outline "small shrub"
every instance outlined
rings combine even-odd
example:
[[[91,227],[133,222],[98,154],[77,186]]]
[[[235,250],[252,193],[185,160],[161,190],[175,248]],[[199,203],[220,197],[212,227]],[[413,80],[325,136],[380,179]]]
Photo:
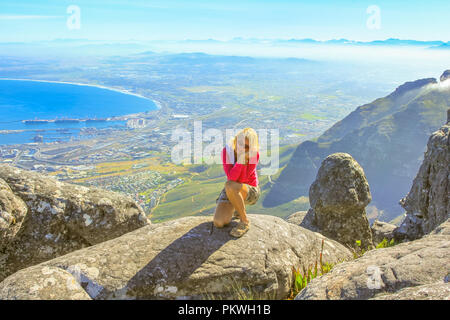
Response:
[[[360,240],[356,240],[355,242],[357,249],[351,248],[349,249],[351,249],[353,253],[354,259],[356,259],[364,255],[367,251],[372,250],[370,249],[368,250],[361,248],[361,242]],[[394,239],[393,239],[389,241],[385,238],[374,248],[377,249],[391,247],[397,244]]]
[[[376,249],[383,248],[391,247],[396,245],[394,238],[393,240],[392,238],[389,242],[385,237],[376,247]]]
[[[356,240],[355,242],[356,246],[356,250],[355,248],[350,248],[353,254],[354,259],[356,259],[362,256],[363,256],[366,251],[366,250],[361,247],[361,240]]]
[[[289,297],[288,300],[294,299],[297,294],[307,286],[310,281],[318,276],[322,276],[323,274],[327,273],[332,269],[333,265],[328,263],[324,263],[322,259],[323,248],[324,244],[324,240],[322,238],[321,250],[319,256],[319,261],[316,260],[314,266],[310,266],[306,269],[304,265],[301,271],[300,268],[296,268],[292,267],[293,274],[294,280],[294,284]]]

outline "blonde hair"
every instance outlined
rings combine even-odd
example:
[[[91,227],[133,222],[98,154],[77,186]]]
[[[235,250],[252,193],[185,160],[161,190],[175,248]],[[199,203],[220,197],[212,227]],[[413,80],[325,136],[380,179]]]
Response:
[[[241,141],[245,141],[245,138],[247,138],[249,142],[250,149],[249,150],[250,153],[255,152],[253,153],[259,152],[259,147],[258,136],[256,132],[253,128],[245,128],[243,129],[237,133],[235,137],[231,139],[231,144],[234,150],[237,150],[237,144],[238,140]]]

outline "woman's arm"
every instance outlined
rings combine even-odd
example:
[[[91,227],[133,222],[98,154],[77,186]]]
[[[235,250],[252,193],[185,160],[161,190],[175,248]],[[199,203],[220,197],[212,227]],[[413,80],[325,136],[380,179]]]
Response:
[[[252,173],[252,172],[256,171],[256,168],[259,161],[259,151],[256,156],[250,159],[247,165],[248,167],[247,171],[248,173]]]
[[[242,170],[245,165],[246,164],[237,163],[233,165],[227,161],[226,149],[224,148],[222,152],[222,158],[223,168],[228,180],[238,181],[237,180],[241,174]]]

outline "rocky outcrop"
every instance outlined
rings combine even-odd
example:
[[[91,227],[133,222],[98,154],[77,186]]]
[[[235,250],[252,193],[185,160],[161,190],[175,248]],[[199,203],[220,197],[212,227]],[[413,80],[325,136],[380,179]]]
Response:
[[[371,196],[368,183],[363,170],[359,164],[353,159],[351,155],[344,153],[335,153],[326,158],[319,169],[316,179],[310,187],[309,196],[310,204],[314,212],[314,223],[323,235],[351,247],[356,247],[356,240],[361,241],[361,247],[366,248],[372,248],[373,244],[371,232],[366,215],[365,208],[371,200]]]
[[[319,230],[315,224],[314,219],[314,210],[310,208],[308,211],[301,211],[294,213],[286,218],[287,222],[295,224],[307,229],[315,232],[319,232]]]
[[[26,204],[18,197],[14,194],[8,184],[2,179],[0,179],[0,254],[6,250],[6,249],[16,236],[19,231],[28,210]]]
[[[380,295],[372,299],[375,300],[450,300],[450,284],[443,282],[437,282],[437,283],[407,288],[401,290],[397,292],[392,294]]]
[[[183,299],[220,297],[225,298],[236,298],[238,293],[235,288],[243,288],[254,297],[275,299],[286,298],[289,294],[293,280],[291,267],[312,266],[318,257],[324,239],[323,261],[334,263],[352,258],[350,251],[337,242],[273,216],[250,214],[249,218],[252,223],[250,229],[243,237],[236,239],[229,235],[230,229],[237,223],[233,220],[230,225],[221,229],[214,228],[210,217],[187,217],[144,227],[112,240],[95,245],[19,271],[5,279],[0,285],[0,299],[85,299],[84,291],[88,294],[90,299]]]
[[[397,227],[398,226],[389,223],[376,220],[372,224],[371,228],[372,236],[374,244],[376,245],[383,241],[385,238],[389,241],[393,239],[394,237],[394,231]]]
[[[393,226],[378,226],[377,222],[372,228],[375,240],[379,241],[381,236],[392,235],[398,240],[408,239],[413,241],[406,242],[387,248],[368,251],[361,257],[353,261],[337,265],[328,273],[321,277],[315,279],[295,298],[300,300],[319,299],[387,299],[391,300],[406,299],[433,299],[450,300],[449,266],[450,244],[449,193],[448,189],[449,183],[449,127],[448,123],[440,129],[433,133],[429,140],[423,162],[407,197],[401,200],[401,204],[407,211],[406,217],[400,227],[392,230]]]
[[[433,298],[446,300],[450,299],[448,276],[449,272],[450,240],[450,222],[447,221],[429,235],[417,240],[403,243],[387,248],[368,251],[361,257],[353,261],[343,263],[336,266],[328,273],[311,281],[306,288],[299,293],[296,300],[323,299],[405,299],[410,294],[409,299],[415,298],[420,299]]]
[[[450,203],[449,199],[450,189],[450,178],[449,174],[450,162],[450,141],[449,137],[450,123],[446,124],[430,136],[427,146],[427,150],[424,156],[424,160],[414,181],[410,191],[406,197],[400,200],[400,203],[406,211],[406,218],[394,233],[397,240],[412,240],[417,239],[427,234],[450,217]]]
[[[150,223],[143,211],[132,199],[119,194],[95,188],[89,188],[60,182],[52,178],[39,174],[5,165],[0,165],[0,235],[1,239],[0,248],[0,281],[17,270],[40,263],[79,249],[112,239]]]
[[[343,119],[337,122],[314,141],[305,141],[298,146],[263,199],[264,207],[270,208],[290,202],[301,197],[308,197],[310,184],[314,181],[320,164],[328,155],[338,152],[344,152],[352,155],[357,162],[364,168],[364,172],[369,182],[372,199],[370,205],[377,209],[379,220],[389,221],[400,215],[403,211],[398,204],[399,199],[405,196],[411,188],[411,182],[416,175],[421,164],[427,141],[432,133],[440,128],[445,120],[450,103],[450,90],[448,86],[436,85],[436,79],[423,79],[417,81],[406,83],[389,95],[357,108]]]

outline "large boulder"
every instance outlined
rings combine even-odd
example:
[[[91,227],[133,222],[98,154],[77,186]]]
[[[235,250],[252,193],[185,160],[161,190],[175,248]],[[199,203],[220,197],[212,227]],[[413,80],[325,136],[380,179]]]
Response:
[[[353,261],[343,263],[336,266],[328,273],[311,281],[306,288],[297,295],[296,299],[301,300],[330,299],[387,299],[407,298],[407,294],[411,293],[410,299],[421,299],[430,298],[449,300],[450,296],[448,279],[449,269],[450,243],[450,222],[447,221],[429,235],[417,240],[403,243],[387,248],[368,251],[361,257]],[[444,288],[446,291],[439,291],[438,288]]]
[[[315,224],[322,234],[341,243],[351,247],[356,247],[356,241],[361,241],[361,247],[366,248],[373,248],[372,236],[368,220],[366,216],[365,208],[371,200],[371,196],[368,183],[363,170],[359,164],[354,160],[352,156],[346,153],[334,153],[324,159],[318,172],[316,179],[311,186],[309,192],[309,196],[310,204],[314,212],[314,220]]]
[[[430,136],[427,146],[427,150],[424,156],[424,160],[414,181],[410,191],[406,197],[399,201],[406,211],[406,216],[399,228],[394,231],[395,237],[399,240],[412,240],[417,239],[427,234],[450,217],[450,203],[449,199],[450,181],[450,141],[449,136],[450,124],[447,120],[447,124],[443,126]]]
[[[79,249],[112,239],[150,223],[142,209],[130,198],[119,194],[95,188],[89,188],[60,182],[55,179],[39,174],[5,165],[0,165],[0,272],[0,280],[20,269],[43,262]]]
[[[295,224],[307,229],[315,232],[319,232],[314,220],[314,210],[310,208],[308,211],[299,211],[292,214],[286,218],[287,222]]]
[[[299,268],[313,266],[319,257],[323,240],[323,261],[333,263],[353,258],[351,252],[341,244],[298,226],[288,223],[279,217],[250,214],[251,228],[245,235],[237,239],[229,235],[231,228],[238,222],[232,221],[230,225],[221,229],[213,227],[212,217],[186,217],[162,223],[149,225],[112,240],[95,245],[19,271],[5,279],[0,285],[0,299],[82,299],[88,298],[79,291],[81,287],[92,299],[162,299],[237,298],[238,294],[247,294],[253,297],[279,299],[288,297],[293,280],[292,267]],[[56,298],[54,292],[60,293]]]
[[[393,239],[394,237],[394,231],[397,227],[396,225],[389,223],[377,220],[375,220],[372,225],[371,228],[372,233],[373,241],[375,245],[380,243],[381,242],[385,239],[389,241]]]

